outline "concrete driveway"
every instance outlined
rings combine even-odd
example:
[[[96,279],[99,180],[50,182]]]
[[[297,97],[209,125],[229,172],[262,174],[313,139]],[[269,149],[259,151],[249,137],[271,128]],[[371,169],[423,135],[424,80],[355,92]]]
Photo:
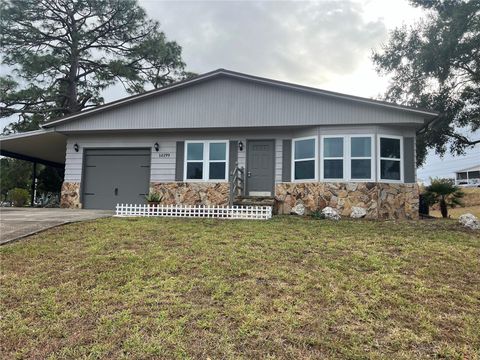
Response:
[[[73,222],[91,220],[104,217],[109,217],[113,215],[113,211],[99,210],[67,209],[51,208],[0,208],[0,245],[13,241],[26,236],[34,234],[52,227]]]

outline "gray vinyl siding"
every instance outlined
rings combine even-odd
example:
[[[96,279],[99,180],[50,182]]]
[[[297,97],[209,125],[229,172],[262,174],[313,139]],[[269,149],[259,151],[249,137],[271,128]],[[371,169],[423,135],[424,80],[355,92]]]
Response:
[[[65,178],[65,182],[80,182],[82,177],[82,166],[83,150],[86,148],[113,148],[148,147],[152,148],[151,178],[151,182],[171,182],[176,181],[176,141],[197,140],[229,140],[242,141],[244,145],[243,151],[238,151],[238,147],[230,150],[237,150],[239,166],[246,168],[246,139],[272,139],[276,140],[276,147],[275,178],[277,181],[281,180],[282,169],[281,156],[282,152],[281,145],[281,139],[291,136],[291,132],[284,131],[263,133],[259,131],[246,131],[234,133],[230,132],[199,132],[179,133],[168,135],[164,134],[152,135],[74,135],[69,136],[67,143],[66,155]],[[153,149],[154,142],[158,142],[160,146],[159,153]],[[75,143],[79,144],[80,149],[78,153],[74,151],[73,147]],[[170,153],[169,158],[162,158],[158,155],[164,153]]]
[[[373,134],[375,143],[378,134],[389,135],[394,135],[414,138],[416,132],[413,128],[390,126],[363,125],[365,126],[331,126],[276,130],[261,129],[251,130],[238,130],[179,132],[168,134],[163,133],[143,134],[120,134],[70,135],[67,142],[65,176],[65,182],[80,182],[82,178],[82,169],[83,149],[88,148],[151,148],[151,182],[171,182],[176,181],[176,150],[178,141],[195,140],[222,140],[243,142],[243,151],[238,150],[238,144],[232,151],[238,151],[238,165],[246,168],[246,147],[247,139],[275,139],[275,182],[283,182],[283,151],[291,151],[291,148],[283,149],[283,140],[309,136],[317,136],[318,142],[318,148],[320,152],[320,136],[327,135]],[[404,166],[405,182],[411,182],[411,178],[415,179],[415,157],[410,155],[416,149],[403,149],[408,156],[404,156]],[[155,142],[159,142],[160,148],[158,153],[152,148]],[[414,146],[414,141],[405,141],[404,146]],[[75,152],[73,147],[76,142],[80,148],[79,152]],[[317,174],[321,172],[321,165],[319,160]],[[165,153],[169,153],[170,157],[159,157]],[[374,160],[375,172],[377,174],[377,162]]]
[[[420,125],[425,122],[422,115],[394,109],[340,99],[262,84],[256,84],[239,79],[227,78],[217,78],[168,93],[126,105],[61,124],[54,128],[58,131],[117,130],[162,129],[199,129],[203,128],[305,126],[314,125],[400,124],[404,123]]]
[[[415,145],[414,147],[415,137],[404,137],[404,144],[403,148],[404,152],[404,183],[413,183],[416,181],[415,172]]]

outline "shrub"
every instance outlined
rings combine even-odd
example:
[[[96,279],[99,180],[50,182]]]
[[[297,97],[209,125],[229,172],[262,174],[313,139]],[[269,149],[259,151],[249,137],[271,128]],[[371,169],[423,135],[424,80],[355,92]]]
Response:
[[[26,189],[20,188],[12,188],[8,193],[8,200],[12,202],[14,206],[21,207],[25,206],[29,199],[29,193]]]
[[[441,213],[443,218],[448,218],[448,207],[454,207],[463,205],[462,201],[461,201],[464,196],[464,194],[459,187],[454,185],[449,179],[433,179],[430,186],[426,187],[426,191],[423,195],[425,200],[430,206],[439,203]]]
[[[321,210],[317,210],[313,211],[310,215],[313,219],[318,220],[320,220],[325,219],[325,215],[323,214]]]
[[[158,203],[159,201],[160,203],[163,198],[163,196],[161,193],[157,192],[151,192],[145,197],[147,201],[147,202]]]

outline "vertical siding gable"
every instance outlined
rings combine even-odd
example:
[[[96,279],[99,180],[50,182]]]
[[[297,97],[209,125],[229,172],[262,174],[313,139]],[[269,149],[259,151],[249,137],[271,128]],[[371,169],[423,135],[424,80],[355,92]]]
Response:
[[[421,116],[401,111],[313,94],[280,88],[270,85],[253,83],[242,80],[229,78],[216,78],[161,95],[95,114],[56,126],[57,131],[105,130],[112,129],[156,129],[237,127],[312,125],[335,124],[355,124],[424,123]]]

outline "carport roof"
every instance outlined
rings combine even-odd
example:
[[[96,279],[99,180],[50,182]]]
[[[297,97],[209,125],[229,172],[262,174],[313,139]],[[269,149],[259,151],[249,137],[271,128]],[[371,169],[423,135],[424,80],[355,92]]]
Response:
[[[35,161],[47,165],[59,167],[63,167],[65,163],[66,147],[66,136],[51,130],[37,130],[28,132],[9,135],[4,136],[0,136],[0,155],[16,158],[29,161]]]

